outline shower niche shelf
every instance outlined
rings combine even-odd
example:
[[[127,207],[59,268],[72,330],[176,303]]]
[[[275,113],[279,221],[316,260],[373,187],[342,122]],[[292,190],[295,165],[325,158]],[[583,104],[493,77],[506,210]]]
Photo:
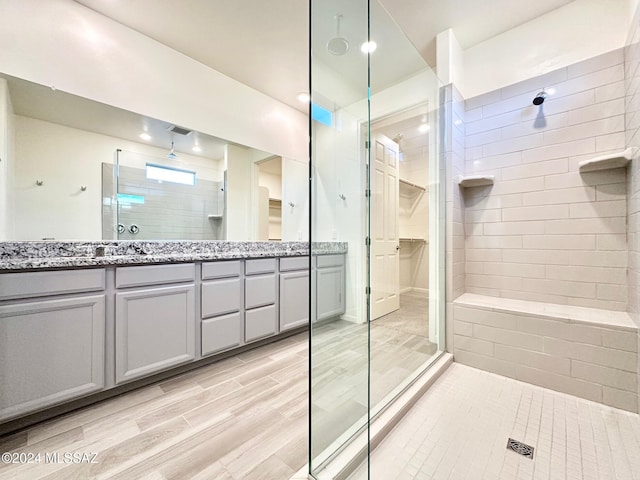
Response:
[[[458,183],[460,187],[465,188],[475,187],[482,186],[489,186],[494,184],[495,175],[472,175],[470,176],[466,176],[460,177]]]
[[[589,172],[626,167],[630,162],[637,152],[637,148],[629,148],[621,152],[618,152],[597,157],[592,159],[581,161],[579,164],[579,172]]]
[[[207,217],[210,219],[222,219],[223,217],[223,215],[221,214],[209,214]]]
[[[399,179],[399,194],[404,197],[413,197],[422,194],[427,191],[427,188],[416,184],[411,182],[404,179]]]

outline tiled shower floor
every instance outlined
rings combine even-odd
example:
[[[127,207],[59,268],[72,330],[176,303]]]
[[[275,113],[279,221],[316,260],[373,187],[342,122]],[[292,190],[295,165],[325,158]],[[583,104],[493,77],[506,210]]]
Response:
[[[424,480],[640,480],[640,416],[582,399],[454,363],[416,404],[371,456],[371,480]],[[505,449],[509,436],[535,447],[533,461]],[[350,479],[366,479],[366,472],[362,467]]]

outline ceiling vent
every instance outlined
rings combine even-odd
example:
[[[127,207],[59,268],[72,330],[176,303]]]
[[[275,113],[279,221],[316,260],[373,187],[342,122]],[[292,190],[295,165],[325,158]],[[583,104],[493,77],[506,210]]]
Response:
[[[180,135],[185,136],[189,135],[193,132],[192,131],[175,125],[172,125],[167,129],[171,132]]]

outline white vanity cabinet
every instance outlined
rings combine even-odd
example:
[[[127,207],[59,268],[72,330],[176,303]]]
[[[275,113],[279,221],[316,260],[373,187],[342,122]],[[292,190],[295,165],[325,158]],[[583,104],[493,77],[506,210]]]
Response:
[[[308,324],[309,320],[309,256],[303,257],[284,257],[280,259],[279,294],[279,308],[280,312],[279,325],[280,332]]]
[[[341,315],[345,313],[345,255],[341,254],[332,254],[330,255],[319,255],[315,257],[316,267],[315,271],[316,281],[316,299],[315,303],[316,313],[316,321],[324,320]]]
[[[115,379],[116,385],[195,360],[195,264],[185,264],[120,267],[116,268],[115,278],[117,291],[115,297]]]
[[[0,274],[0,421],[5,420],[102,390],[105,384],[105,270],[101,269],[15,273]]]
[[[278,331],[277,290],[277,258],[265,258],[263,259],[250,259],[245,261],[245,342],[251,342],[268,336],[275,335]]]
[[[202,318],[201,327],[201,346],[202,356],[206,356],[239,346],[243,343],[244,321],[244,296],[243,283],[241,278],[242,268],[242,261],[238,260],[209,262],[202,264],[201,307]]]

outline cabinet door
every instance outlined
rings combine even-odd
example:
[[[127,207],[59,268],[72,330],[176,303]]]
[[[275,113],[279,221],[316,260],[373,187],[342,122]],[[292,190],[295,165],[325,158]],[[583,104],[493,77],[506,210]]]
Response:
[[[104,387],[104,366],[105,300],[104,294],[80,297],[18,304],[0,307],[0,420],[11,418],[100,390]]]
[[[142,377],[194,359],[195,353],[195,286],[191,284],[171,287],[163,287],[116,293],[116,384]]]
[[[344,281],[345,272],[344,267],[333,267],[329,268],[318,268],[316,271],[316,303],[317,313],[316,320],[322,320],[340,315],[345,312],[344,295],[345,286]]]
[[[309,323],[309,270],[281,273],[280,276],[280,332]]]
[[[273,335],[277,333],[277,314],[275,305],[271,305],[268,306],[245,311],[245,339],[247,343],[265,337]]]

